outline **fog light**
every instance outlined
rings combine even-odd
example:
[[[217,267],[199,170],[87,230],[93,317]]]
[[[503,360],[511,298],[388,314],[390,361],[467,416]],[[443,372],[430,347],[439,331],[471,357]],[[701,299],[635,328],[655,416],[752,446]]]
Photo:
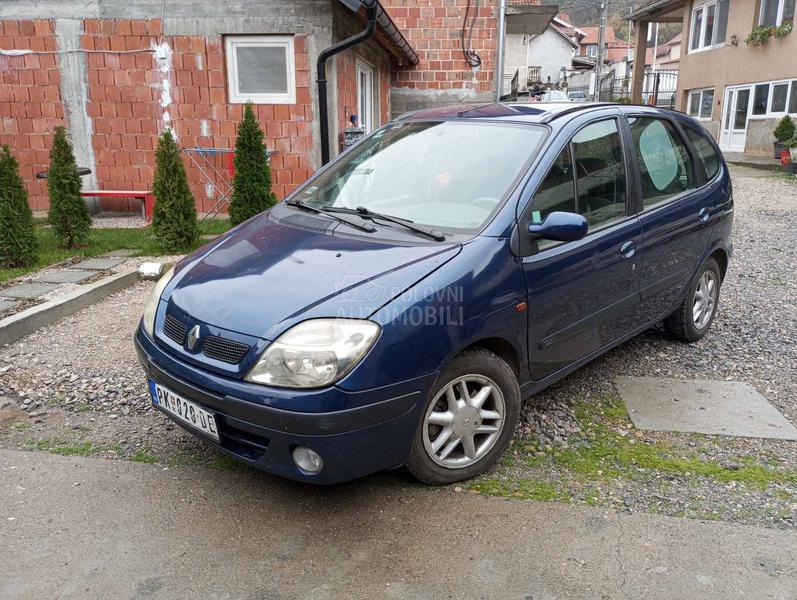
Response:
[[[294,462],[301,471],[313,475],[319,473],[323,467],[323,461],[320,455],[311,449],[306,447],[300,446],[295,448],[292,454]]]

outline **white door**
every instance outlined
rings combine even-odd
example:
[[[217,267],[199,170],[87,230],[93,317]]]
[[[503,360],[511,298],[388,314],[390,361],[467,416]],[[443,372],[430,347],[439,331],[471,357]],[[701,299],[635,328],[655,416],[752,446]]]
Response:
[[[366,134],[371,133],[377,124],[374,118],[374,85],[375,77],[373,68],[359,61],[356,64],[356,70],[357,84],[356,89],[357,95],[358,125],[363,128]]]
[[[744,152],[746,139],[746,132],[750,109],[751,87],[730,88],[726,89],[720,146],[722,150]]]

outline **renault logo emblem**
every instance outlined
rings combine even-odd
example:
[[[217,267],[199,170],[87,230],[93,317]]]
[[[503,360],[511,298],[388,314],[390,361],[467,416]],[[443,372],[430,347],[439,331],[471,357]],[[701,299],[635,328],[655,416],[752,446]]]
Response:
[[[187,346],[189,350],[194,350],[200,335],[200,325],[196,325],[189,331],[187,341]]]

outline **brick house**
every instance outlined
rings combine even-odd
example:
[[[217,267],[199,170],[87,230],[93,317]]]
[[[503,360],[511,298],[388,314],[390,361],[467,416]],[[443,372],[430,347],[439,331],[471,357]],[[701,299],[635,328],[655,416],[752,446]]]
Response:
[[[18,158],[34,211],[48,207],[45,182],[34,175],[47,170],[53,128],[66,124],[79,165],[92,169],[83,180],[84,189],[148,189],[152,184],[157,134],[171,127],[181,147],[226,150],[233,148],[244,101],[251,100],[264,130],[273,172],[273,190],[282,199],[321,165],[316,64],[320,51],[366,28],[365,11],[358,0],[241,0],[230,4],[194,0],[109,0],[32,3],[26,0],[3,0],[0,10],[0,144],[8,144]],[[383,0],[378,5],[377,31],[372,38],[333,57],[327,62],[329,138],[333,156],[341,149],[343,134],[355,114],[359,125],[368,132],[404,111],[440,104],[487,101],[493,99],[497,34],[497,0]],[[218,194],[206,184],[203,173],[186,161],[199,212],[206,211],[216,204]],[[477,68],[466,62],[460,38],[463,22],[470,33],[469,47],[481,60]],[[104,199],[102,210],[138,210],[137,200]]]

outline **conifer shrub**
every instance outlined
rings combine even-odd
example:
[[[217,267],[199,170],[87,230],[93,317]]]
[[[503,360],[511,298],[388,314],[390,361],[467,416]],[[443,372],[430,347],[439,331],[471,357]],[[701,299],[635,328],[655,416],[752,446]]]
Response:
[[[779,122],[773,133],[774,136],[777,141],[782,143],[794,137],[796,128],[795,124],[791,117],[786,114]]]
[[[277,200],[271,189],[271,172],[264,142],[264,134],[255,116],[251,103],[246,103],[243,118],[239,125],[234,158],[235,174],[233,182],[233,189],[229,209],[230,221],[232,225],[236,225],[267,209],[275,204]]]
[[[190,189],[184,166],[180,156],[180,150],[170,130],[167,130],[160,136],[156,153],[156,167],[153,185],[155,200],[153,212],[153,230],[158,241],[165,250],[178,252],[190,250],[198,238],[199,234],[195,201]]]
[[[47,174],[47,185],[50,204],[48,220],[61,246],[68,248],[74,248],[87,243],[91,221],[85,202],[80,195],[81,183],[72,147],[66,136],[65,128],[60,126],[55,129],[53,143],[50,153],[50,164]]]
[[[8,146],[3,146],[0,150],[0,267],[4,268],[27,267],[35,263],[37,257],[38,243],[34,232],[32,212],[28,203],[28,195],[23,181],[18,172],[18,163],[9,150]]]

